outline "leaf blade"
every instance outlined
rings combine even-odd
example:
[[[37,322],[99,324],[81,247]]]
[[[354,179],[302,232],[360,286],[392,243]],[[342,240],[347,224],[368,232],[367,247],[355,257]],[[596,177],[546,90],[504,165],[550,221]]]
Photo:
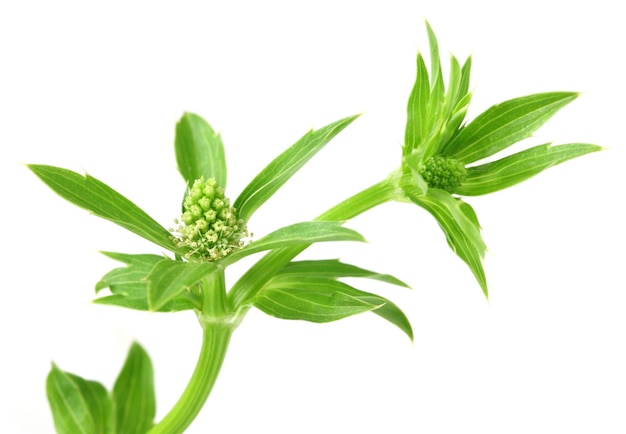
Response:
[[[218,262],[226,266],[235,262],[246,256],[262,251],[298,245],[307,245],[318,242],[339,241],[364,241],[364,239],[358,232],[341,226],[343,222],[329,221],[311,221],[298,223],[283,227],[271,233],[239,250],[235,250]]]
[[[226,188],[227,176],[227,171],[224,146],[221,138],[205,120],[196,114],[187,112],[183,114],[176,126],[175,147],[175,152],[178,170],[186,181],[188,186],[192,185],[194,180],[204,177],[204,179],[214,178],[221,187]]]
[[[524,181],[553,166],[577,157],[602,150],[602,148],[596,145],[580,143],[553,146],[549,144],[539,145],[487,164],[472,167],[468,168],[468,176],[455,192],[461,195],[474,196],[487,194],[504,189]]]
[[[187,262],[167,260],[162,260],[153,267],[146,279],[148,283],[147,294],[148,307],[150,311],[157,311],[184,291],[199,282],[202,278],[216,270],[216,266],[214,263],[202,262]]]
[[[86,380],[80,377],[63,371],[53,364],[51,370],[46,379],[46,391],[52,413],[56,431],[60,434],[115,434],[115,424],[113,403],[106,390],[101,384],[94,381]]]
[[[492,155],[519,141],[528,137],[542,125],[560,109],[576,98],[578,94],[573,92],[547,92],[516,98],[494,105],[479,115],[459,132],[444,148],[443,153],[467,164]]]
[[[480,286],[486,298],[488,298],[488,287],[482,263],[486,248],[480,233],[480,228],[475,213],[470,205],[442,190],[431,188],[425,196],[409,195],[412,201],[429,212],[436,219],[444,233],[450,247],[466,264],[470,269]]]
[[[153,219],[139,207],[107,185],[87,174],[83,176],[75,172],[65,169],[52,166],[28,164],[28,168],[55,192],[73,204],[89,211],[95,215],[110,221],[170,251],[179,251],[171,241],[171,233]]]
[[[288,264],[281,269],[276,276],[294,275],[303,276],[315,276],[333,279],[348,277],[353,277],[368,278],[395,285],[410,288],[407,284],[396,278],[388,274],[383,274],[364,269],[350,264],[344,263],[337,259],[330,260],[315,260],[293,261]]]
[[[133,343],[129,351],[125,362],[115,382],[112,395],[115,403],[117,434],[135,434],[146,433],[153,425],[156,412],[156,406],[153,379],[154,375],[151,360],[143,348],[138,343]]]
[[[244,189],[236,200],[233,206],[237,209],[239,217],[247,222],[255,211],[262,205],[305,164],[333,138],[360,115],[355,115],[337,121],[319,129],[310,131],[266,166]]]

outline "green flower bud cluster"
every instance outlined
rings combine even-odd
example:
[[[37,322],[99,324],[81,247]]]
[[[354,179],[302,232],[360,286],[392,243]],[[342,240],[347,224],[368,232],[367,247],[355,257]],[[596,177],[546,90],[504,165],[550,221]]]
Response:
[[[203,177],[194,181],[193,185],[188,191],[183,203],[183,213],[181,217],[182,224],[177,220],[178,227],[175,231],[181,236],[173,238],[179,248],[189,248],[190,250],[186,257],[198,257],[207,261],[215,261],[229,254],[232,250],[243,247],[245,243],[243,239],[249,236],[246,226],[243,221],[237,217],[236,209],[230,205],[229,199],[224,197],[224,189],[218,185],[215,179],[211,178],[205,181]]]
[[[451,193],[464,181],[467,176],[467,170],[461,162],[453,158],[441,156],[435,156],[427,159],[420,167],[419,172],[429,187],[441,189],[445,190]]]

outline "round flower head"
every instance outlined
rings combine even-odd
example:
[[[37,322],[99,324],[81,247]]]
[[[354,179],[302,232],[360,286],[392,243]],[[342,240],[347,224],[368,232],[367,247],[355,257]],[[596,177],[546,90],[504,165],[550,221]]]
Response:
[[[188,191],[183,203],[183,211],[178,227],[175,231],[180,236],[174,238],[177,247],[190,249],[186,256],[189,258],[196,257],[206,261],[212,261],[217,260],[225,256],[233,250],[244,246],[244,240],[248,235],[247,229],[242,219],[237,218],[236,209],[230,206],[230,201],[224,195],[224,189],[218,185],[215,179],[211,178],[205,181],[203,177],[196,180]]]
[[[464,181],[467,176],[467,170],[461,162],[453,158],[440,156],[429,157],[420,168],[420,174],[427,183],[429,187],[441,189],[445,190],[451,193]]]

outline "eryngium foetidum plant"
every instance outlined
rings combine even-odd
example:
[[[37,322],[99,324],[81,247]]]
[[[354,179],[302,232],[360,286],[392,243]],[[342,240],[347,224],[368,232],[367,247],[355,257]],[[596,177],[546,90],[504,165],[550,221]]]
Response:
[[[280,228],[251,242],[247,225],[255,211],[356,116],[349,117],[308,133],[266,166],[242,191],[232,205],[225,195],[226,179],[225,151],[220,137],[201,117],[187,112],[176,125],[175,151],[178,168],[186,183],[182,213],[174,228],[166,229],[128,199],[95,178],[56,167],[41,165],[28,166],[42,181],[67,200],[158,245],[170,254],[133,254],[102,252],[123,265],[104,275],[96,285],[96,303],[152,312],[194,311],[204,334],[197,365],[180,399],[163,419],[155,423],[155,403],[151,360],[139,344],[134,344],[110,393],[101,384],[64,372],[54,364],[47,380],[47,393],[58,433],[181,433],[188,427],[203,406],[218,376],[232,334],[248,310],[255,307],[277,318],[318,322],[329,322],[369,311],[390,322],[413,339],[410,321],[392,301],[341,282],[344,277],[368,278],[406,287],[399,279],[331,259],[295,260],[296,256],[314,242],[363,241],[362,235],[343,226],[347,220],[389,200],[417,204],[436,218],[452,250],[469,266],[486,296],[487,284],[482,264],[485,247],[475,211],[460,197],[486,194],[514,185],[554,165],[600,149],[591,144],[540,145],[487,163],[481,161],[528,137],[562,107],[577,97],[573,92],[542,93],[509,100],[493,106],[470,122],[464,120],[471,97],[469,90],[470,58],[462,65],[451,56],[448,86],[444,86],[437,42],[431,28],[427,25],[430,47],[430,74],[421,53],[417,58],[417,79],[410,95],[401,164],[388,177],[336,205],[314,219]],[[245,256],[266,251],[227,291],[224,269]]]

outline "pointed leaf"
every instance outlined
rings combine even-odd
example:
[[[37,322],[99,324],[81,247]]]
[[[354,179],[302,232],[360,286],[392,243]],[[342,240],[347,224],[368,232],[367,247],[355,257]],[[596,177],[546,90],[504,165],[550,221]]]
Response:
[[[254,305],[265,313],[278,318],[293,320],[303,320],[318,323],[322,323],[334,321],[379,308],[383,304],[376,304],[354,297],[341,289],[348,285],[330,279],[323,282],[314,282],[307,280],[306,285],[301,281],[288,280],[272,284],[260,291],[255,298]]]
[[[601,150],[599,146],[589,144],[575,143],[555,146],[548,144],[540,145],[487,164],[472,167],[468,168],[468,175],[463,184],[456,189],[455,193],[462,195],[467,195],[471,196],[487,194],[506,188],[521,182],[551,167],[576,157]]]
[[[222,265],[229,265],[239,260],[244,257],[258,252],[297,245],[308,245],[317,242],[340,241],[364,241],[363,237],[355,231],[341,226],[342,222],[324,221],[311,221],[298,223],[281,228],[250,244],[242,249],[234,251],[219,261]]]
[[[147,277],[148,285],[148,306],[151,311],[157,311],[184,291],[192,287],[207,275],[215,271],[216,267],[215,263],[201,262],[186,262],[167,260],[162,260],[153,267]]]
[[[162,256],[146,254],[135,255],[112,252],[101,252],[107,256],[129,265],[125,267],[116,268],[105,274],[96,285],[96,293],[108,287],[113,295],[98,298],[93,301],[95,303],[122,307],[145,311],[150,310],[148,304],[148,278],[153,269],[160,261],[169,261]],[[157,309],[161,312],[169,312],[192,309],[194,305],[191,298],[185,297],[174,297]]]
[[[73,374],[65,373],[54,364],[46,380],[46,390],[54,421],[56,432],[60,434],[116,434],[113,402],[105,388],[98,382],[86,380]]]
[[[480,227],[475,213],[470,205],[452,196],[447,191],[431,188],[426,196],[419,196],[411,195],[411,200],[431,213],[440,225],[452,250],[467,264],[481,287],[486,297],[488,297],[488,289],[485,275],[482,265],[482,261],[486,248],[480,233]]]
[[[186,181],[188,186],[192,185],[194,180],[204,177],[204,179],[214,178],[221,187],[226,188],[227,172],[224,147],[221,138],[204,119],[194,113],[185,113],[176,125],[175,149],[176,159],[179,171]]]
[[[102,218],[109,220],[130,231],[154,243],[171,251],[178,251],[172,242],[170,232],[159,224],[132,202],[102,182],[88,175],[83,176],[70,170],[44,165],[29,165],[28,167],[45,183],[60,196],[78,206],[85,209]]]
[[[417,66],[416,81],[409,97],[407,108],[407,120],[405,132],[405,138],[403,150],[403,155],[407,155],[420,146],[429,132],[429,127],[428,123],[430,118],[428,110],[430,97],[430,85],[427,68],[421,54],[417,55]]]
[[[492,155],[523,139],[527,138],[559,110],[577,97],[577,93],[569,92],[553,92],[530,95],[509,100],[491,107],[477,117],[449,142],[443,151],[447,155],[455,158],[467,164]]]
[[[156,409],[153,379],[153,368],[149,357],[139,344],[133,342],[124,365],[113,387],[113,399],[115,403],[116,415],[117,434],[142,434],[147,432],[153,425]]]
[[[344,283],[322,276],[301,275],[294,273],[277,276],[267,283],[254,299],[254,305],[269,315],[284,319],[296,319],[314,322],[329,322],[364,312],[371,311],[395,325],[408,335],[412,341],[413,335],[411,325],[404,313],[392,302],[380,296],[362,291]]]
[[[293,261],[282,268],[277,276],[295,275],[299,276],[318,277],[322,277],[330,279],[335,279],[347,277],[357,277],[375,279],[387,283],[409,288],[407,284],[391,275],[378,273],[358,267],[354,265],[343,263],[336,259],[330,260],[317,260]]]
[[[294,144],[271,162],[248,184],[234,203],[234,207],[238,210],[239,217],[245,221],[249,220],[253,213],[263,204],[307,162],[333,138],[359,116],[357,115],[342,119],[317,130],[310,131]]]

